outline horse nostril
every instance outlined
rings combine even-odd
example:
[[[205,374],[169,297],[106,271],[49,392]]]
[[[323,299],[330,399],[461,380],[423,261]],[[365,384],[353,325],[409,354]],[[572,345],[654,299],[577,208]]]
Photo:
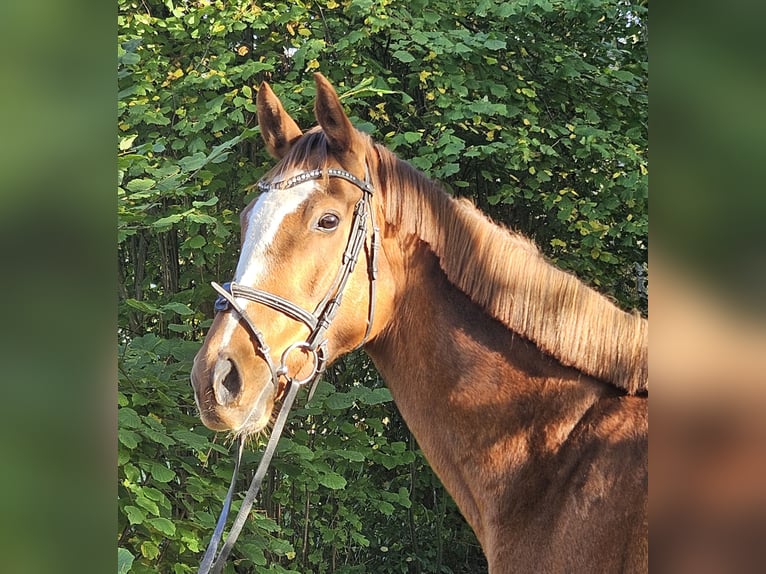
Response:
[[[238,370],[235,364],[230,359],[220,358],[216,363],[213,374],[213,388],[216,400],[220,405],[225,406],[235,401],[242,390],[242,385]]]

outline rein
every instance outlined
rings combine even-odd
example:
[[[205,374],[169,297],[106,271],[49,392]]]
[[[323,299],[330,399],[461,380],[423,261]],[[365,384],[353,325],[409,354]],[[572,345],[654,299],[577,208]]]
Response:
[[[284,298],[269,292],[232,282],[221,285],[215,282],[210,283],[219,295],[214,304],[216,312],[235,311],[246,325],[259,353],[268,366],[276,393],[279,389],[280,376],[287,380],[287,390],[266,448],[237,515],[220,553],[216,555],[231,505],[244,446],[244,438],[238,439],[235,467],[221,513],[197,574],[219,574],[249,514],[276,448],[288,415],[299,389],[306,384],[311,385],[308,400],[312,397],[317,383],[327,364],[327,332],[339,309],[346,284],[358,261],[361,249],[366,245],[368,217],[371,223],[372,233],[368,256],[368,274],[370,281],[370,294],[366,332],[357,349],[366,343],[370,334],[374,318],[378,252],[380,247],[379,229],[375,224],[371,203],[374,191],[368,169],[365,165],[365,179],[361,180],[349,172],[336,168],[316,169],[300,173],[290,178],[257,183],[262,192],[291,188],[306,181],[321,179],[326,176],[343,179],[361,188],[362,195],[356,204],[346,247],[343,253],[339,270],[327,293],[312,313]],[[305,341],[293,343],[283,350],[278,367],[271,358],[270,349],[263,334],[253,322],[237,299],[251,301],[271,308],[308,327],[310,332]],[[296,379],[288,374],[287,362],[289,355],[297,350],[311,354],[313,361],[312,373],[302,379]]]

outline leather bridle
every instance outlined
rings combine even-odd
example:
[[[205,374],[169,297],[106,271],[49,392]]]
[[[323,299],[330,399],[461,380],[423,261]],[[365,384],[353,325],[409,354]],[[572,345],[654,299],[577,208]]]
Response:
[[[213,535],[203,558],[198,574],[219,573],[246,520],[276,447],[289,411],[299,388],[307,384],[311,384],[310,399],[317,383],[327,364],[328,355],[326,334],[338,311],[346,285],[358,261],[362,247],[366,245],[368,232],[367,219],[371,225],[371,238],[368,255],[369,299],[367,326],[363,339],[357,348],[363,346],[369,337],[374,319],[378,252],[380,248],[379,229],[376,225],[372,205],[373,188],[368,168],[365,164],[365,179],[361,180],[349,172],[338,168],[316,169],[302,172],[289,178],[258,182],[258,187],[264,193],[291,188],[307,181],[328,178],[340,178],[357,186],[363,192],[355,207],[348,240],[342,256],[340,268],[327,293],[311,312],[278,295],[234,282],[226,283],[222,286],[215,282],[210,283],[219,295],[215,302],[216,312],[235,311],[246,326],[258,353],[268,366],[275,392],[279,392],[280,378],[286,379],[285,393],[280,411],[258,468],[220,554],[215,556],[231,504],[245,439],[240,436],[237,457],[231,483]],[[237,299],[250,301],[269,307],[308,327],[310,333],[305,340],[293,343],[282,351],[279,366],[275,365],[264,335],[257,327]],[[287,359],[294,350],[311,354],[313,365],[311,373],[301,380],[288,375]]]
[[[326,332],[334,319],[340,306],[346,284],[357,263],[362,246],[366,244],[368,216],[372,225],[372,235],[368,261],[368,273],[370,281],[370,299],[366,332],[359,346],[364,345],[369,337],[374,316],[375,298],[375,283],[377,276],[377,255],[379,247],[379,230],[375,223],[371,203],[374,190],[367,167],[364,181],[347,171],[335,168],[327,168],[302,172],[288,179],[268,182],[260,181],[258,185],[262,192],[288,189],[310,180],[318,180],[326,177],[343,179],[352,183],[362,190],[362,194],[355,207],[348,240],[338,272],[326,295],[311,312],[278,295],[234,282],[224,284],[212,283],[219,295],[215,303],[216,311],[225,311],[232,307],[245,322],[260,354],[268,365],[274,387],[278,388],[279,378],[283,376],[293,383],[301,385],[318,379],[326,366],[327,356],[327,345]],[[310,332],[305,341],[293,343],[282,352],[280,364],[277,368],[270,356],[270,350],[261,331],[256,327],[242,307],[237,303],[236,298],[245,299],[277,310],[290,318],[307,326]],[[289,354],[298,349],[313,356],[313,371],[301,381],[289,377],[286,363]]]

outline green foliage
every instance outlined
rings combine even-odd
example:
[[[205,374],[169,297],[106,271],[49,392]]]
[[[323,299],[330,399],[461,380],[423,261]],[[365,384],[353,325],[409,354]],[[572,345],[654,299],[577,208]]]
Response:
[[[212,316],[213,293],[208,281],[231,277],[238,250],[238,214],[253,195],[252,186],[272,164],[257,135],[253,96],[262,79],[270,82],[296,120],[305,127],[313,125],[313,72],[319,70],[335,85],[355,124],[458,194],[469,196],[492,217],[533,237],[550,258],[629,307],[647,308],[644,282],[647,248],[647,3],[618,0],[412,1],[330,0],[326,2],[118,0],[118,223],[120,384],[118,572],[194,572],[212,530],[234,466],[226,438],[204,429],[197,416],[188,379],[191,361]],[[262,494],[228,571],[309,572],[479,572],[486,568],[474,537],[426,463],[372,367],[363,355],[352,355],[331,368],[310,404],[295,410]],[[254,470],[260,450],[258,441],[245,457],[246,474]]]
[[[356,571],[399,572],[399,564],[429,562],[452,566],[450,571],[464,571],[453,565],[483,563],[474,539],[399,419],[389,394],[364,355],[356,354],[339,362],[319,385],[310,404],[295,408],[264,487],[264,491],[234,553],[233,565],[256,569],[269,565],[269,572],[349,572]],[[201,425],[189,400],[188,372],[197,344],[179,339],[165,339],[149,334],[131,339],[120,355],[121,387],[119,393],[119,563],[124,572],[194,571],[211,534],[234,466],[229,446]],[[243,457],[243,488],[256,468],[260,443]]]

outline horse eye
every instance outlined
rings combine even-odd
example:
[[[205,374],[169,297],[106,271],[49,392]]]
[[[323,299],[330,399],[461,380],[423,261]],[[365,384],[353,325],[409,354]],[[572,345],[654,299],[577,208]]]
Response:
[[[327,231],[331,231],[337,228],[339,222],[339,218],[336,214],[330,213],[326,213],[318,220],[317,226],[320,230]]]

